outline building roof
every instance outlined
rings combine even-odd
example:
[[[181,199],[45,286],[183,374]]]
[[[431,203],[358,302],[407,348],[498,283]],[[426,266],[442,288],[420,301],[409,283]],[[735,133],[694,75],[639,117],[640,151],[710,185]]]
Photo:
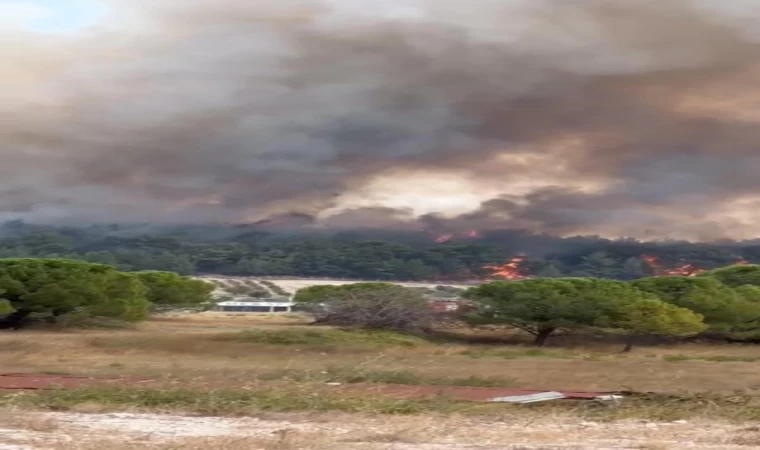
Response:
[[[289,307],[294,305],[290,302],[246,302],[227,301],[215,304],[218,306],[252,306],[259,307],[257,306],[266,307]]]

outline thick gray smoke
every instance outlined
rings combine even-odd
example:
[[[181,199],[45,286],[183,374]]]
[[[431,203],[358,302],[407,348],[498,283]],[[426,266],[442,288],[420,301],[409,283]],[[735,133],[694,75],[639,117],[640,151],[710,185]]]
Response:
[[[0,102],[2,153],[0,168],[0,217],[39,220],[154,221],[256,221],[277,213],[294,212],[319,216],[318,223],[342,226],[405,223],[459,227],[522,227],[544,232],[699,238],[758,236],[752,222],[760,217],[760,143],[757,82],[760,40],[755,24],[760,15],[760,0],[721,2],[693,0],[483,0],[476,2],[461,0],[288,0],[277,2],[230,0],[113,0],[110,16],[92,30],[67,37],[8,31],[0,35],[0,44],[11,50],[0,76],[7,88]],[[381,176],[403,183],[410,172],[463,177],[472,188],[503,193],[457,217],[423,216],[378,205],[357,209],[340,202]]]

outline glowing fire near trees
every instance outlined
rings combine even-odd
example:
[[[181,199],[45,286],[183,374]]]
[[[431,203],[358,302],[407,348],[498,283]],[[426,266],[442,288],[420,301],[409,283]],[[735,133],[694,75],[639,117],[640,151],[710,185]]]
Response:
[[[491,265],[483,266],[483,269],[488,269],[492,271],[490,277],[496,277],[508,280],[518,280],[530,278],[526,271],[521,265],[527,260],[523,257],[515,257],[510,260],[510,262],[503,265]]]
[[[674,268],[668,268],[664,267],[659,258],[649,255],[643,255],[641,258],[650,266],[653,271],[655,276],[661,277],[666,276],[682,276],[693,277],[705,272],[706,270],[700,268],[693,264],[684,264]],[[747,260],[740,258],[732,264],[737,265],[746,265],[751,264]]]
[[[476,230],[468,230],[470,231],[462,232],[457,234],[451,233],[442,234],[435,237],[435,243],[447,243],[453,241],[457,237],[464,237],[474,239],[480,238],[480,233]]]
[[[698,267],[693,264],[684,264],[674,268],[670,268],[664,267],[659,258],[649,255],[645,255],[641,257],[651,268],[656,276],[660,277],[665,276],[682,276],[693,277],[705,272],[705,270]]]
[[[453,234],[444,234],[437,237],[436,236],[435,242],[438,243],[446,243],[451,241],[455,238]]]

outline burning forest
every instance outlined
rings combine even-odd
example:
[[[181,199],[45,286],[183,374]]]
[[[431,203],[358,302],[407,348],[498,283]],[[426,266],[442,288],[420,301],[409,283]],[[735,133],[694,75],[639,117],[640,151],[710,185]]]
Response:
[[[531,278],[526,269],[523,265],[526,260],[526,257],[513,257],[508,263],[501,265],[486,265],[482,268],[491,272],[487,277],[490,279],[517,280]]]
[[[653,276],[659,277],[670,276],[679,276],[694,277],[707,272],[707,270],[699,267],[692,263],[681,263],[674,266],[668,267],[662,263],[661,259],[655,256],[649,255],[644,255],[640,258],[648,265],[652,272]],[[740,258],[729,265],[749,265],[748,261],[742,258]]]
[[[665,267],[659,258],[649,255],[644,255],[642,258],[652,270],[654,276],[662,277],[663,276],[680,276],[693,277],[704,273],[706,270],[689,263],[682,264],[675,267]]]
[[[465,232],[455,233],[446,233],[437,235],[433,240],[437,243],[447,243],[460,240],[468,240],[477,239],[481,237],[480,233],[476,230],[470,230]]]

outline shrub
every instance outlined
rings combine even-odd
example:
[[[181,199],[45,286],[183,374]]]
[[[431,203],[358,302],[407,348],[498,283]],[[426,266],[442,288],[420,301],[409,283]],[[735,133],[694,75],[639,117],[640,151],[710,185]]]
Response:
[[[433,324],[434,314],[427,301],[419,292],[396,285],[381,283],[359,283],[350,285],[336,286],[317,286],[321,289],[307,288],[308,292],[299,291],[294,298],[299,305],[314,315],[317,323],[371,329],[384,329],[415,333],[429,330]]]

